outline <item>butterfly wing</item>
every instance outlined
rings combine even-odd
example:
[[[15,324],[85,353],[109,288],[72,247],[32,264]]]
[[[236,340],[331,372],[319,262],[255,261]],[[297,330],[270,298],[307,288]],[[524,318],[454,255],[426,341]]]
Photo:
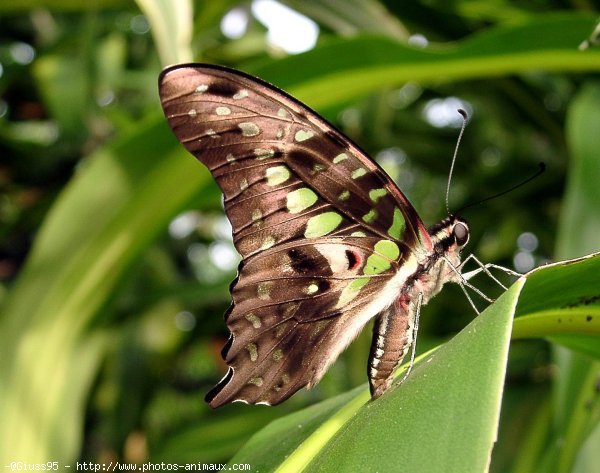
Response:
[[[329,365],[369,319],[391,304],[404,279],[415,264],[411,252],[432,249],[429,234],[412,206],[380,167],[370,159],[353,143],[315,113],[285,93],[264,82],[236,71],[209,65],[188,65],[169,68],[162,72],[159,85],[161,101],[168,121],[176,136],[189,151],[208,167],[224,194],[224,208],[233,228],[234,245],[243,258],[238,279],[232,286],[233,303],[225,318],[233,336],[222,353],[231,370],[207,398],[214,407],[233,400],[274,404],[280,402],[304,385],[314,385]]]
[[[400,264],[396,253],[389,254],[389,248],[381,247],[381,240],[375,237],[349,237],[343,238],[318,238],[308,243],[287,243],[273,247],[243,263],[238,278],[232,289],[233,304],[226,315],[226,321],[232,335],[223,352],[223,357],[230,367],[229,372],[207,397],[211,406],[216,407],[233,400],[274,405],[286,399],[303,386],[314,386],[339,354],[373,316],[381,311],[398,291],[395,275]]]
[[[319,116],[287,94],[260,80],[232,70],[210,65],[188,65],[165,69],[160,78],[161,102],[170,125],[182,144],[209,169],[224,193],[225,210],[234,228],[234,242],[242,258],[258,252],[265,246],[296,240],[322,232],[328,235],[342,235],[367,229],[370,233],[414,247],[419,243],[429,250],[430,240],[427,230],[410,203],[384,171],[352,142]]]

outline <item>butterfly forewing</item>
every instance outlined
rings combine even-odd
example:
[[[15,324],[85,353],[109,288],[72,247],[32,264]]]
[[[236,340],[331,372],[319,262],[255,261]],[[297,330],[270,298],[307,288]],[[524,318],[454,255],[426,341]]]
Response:
[[[237,281],[232,285],[233,303],[225,317],[232,336],[222,352],[231,370],[206,398],[213,407],[237,400],[253,403],[277,404],[305,385],[313,386],[337,356],[369,320],[391,305],[405,280],[416,271],[414,252],[432,250],[430,237],[414,209],[385,173],[355,145],[312,111],[289,96],[266,83],[238,72],[214,66],[190,65],[165,69],[160,80],[160,95],[165,114],[176,135],[186,148],[208,167],[224,194],[224,207],[233,228],[234,243],[242,258]]]
[[[176,135],[186,148],[208,167],[224,193],[225,209],[234,229],[234,241],[240,254],[245,257],[277,243],[326,235],[372,234],[413,246],[417,240],[426,246],[428,242],[427,231],[411,205],[381,169],[345,137],[322,119],[287,95],[267,84],[239,73],[214,66],[171,68],[163,73],[160,88],[161,99],[167,118]]]

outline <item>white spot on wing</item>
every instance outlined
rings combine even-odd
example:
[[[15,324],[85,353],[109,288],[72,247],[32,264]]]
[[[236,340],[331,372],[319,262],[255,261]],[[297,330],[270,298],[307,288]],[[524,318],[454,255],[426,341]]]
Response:
[[[218,106],[215,111],[217,115],[221,116],[225,116],[231,114],[231,110],[229,107],[223,106]]]
[[[331,270],[335,274],[342,273],[348,271],[348,262],[345,251],[348,247],[341,244],[317,244],[313,246],[327,261]]]
[[[254,153],[256,157],[256,159],[260,160],[269,158],[274,156],[275,154],[275,150],[271,149],[258,148],[254,150]]]
[[[314,136],[314,133],[310,130],[300,130],[295,133],[294,139],[298,142],[301,142],[309,139]]]
[[[246,346],[247,351],[249,352],[250,360],[254,362],[255,361],[257,360],[258,356],[258,350],[256,344],[252,343],[251,343]]]
[[[261,131],[259,127],[255,123],[251,122],[243,122],[238,124],[238,126],[241,130],[243,136],[250,137],[258,135]]]
[[[263,215],[259,208],[252,211],[252,221],[257,221],[261,219]]]
[[[276,241],[274,237],[272,236],[268,236],[264,241],[261,247],[260,246],[260,250],[265,250],[275,245]]]
[[[314,282],[313,282],[309,284],[305,289],[306,294],[311,295],[317,292],[318,290],[318,285]]]

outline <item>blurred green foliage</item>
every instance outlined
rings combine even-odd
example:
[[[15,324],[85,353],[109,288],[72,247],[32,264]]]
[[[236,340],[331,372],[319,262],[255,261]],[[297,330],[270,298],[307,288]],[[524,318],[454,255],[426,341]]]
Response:
[[[319,24],[319,40],[312,50],[291,56],[267,41],[267,26],[255,17],[250,2],[124,1],[29,0],[0,3],[0,435],[0,462],[53,460],[218,462],[228,460],[263,426],[301,408],[363,384],[370,336],[366,329],[313,391],[301,391],[281,406],[266,408],[235,405],[211,412],[201,398],[225,370],[218,352],[227,335],[221,318],[229,303],[228,286],[235,272],[218,190],[206,170],[182,150],[166,126],[157,98],[156,79],[164,64],[193,60],[230,65],[258,75],[287,90],[331,120],[385,166],[429,225],[445,216],[443,197],[457,129],[453,115],[441,122],[459,104],[472,115],[453,178],[450,206],[455,209],[503,190],[533,173],[541,160],[548,166],[545,175],[509,194],[465,211],[472,233],[469,249],[482,260],[520,268],[597,251],[600,226],[598,131],[600,103],[600,55],[594,36],[597,13],[592,2],[418,2],[361,0],[291,1],[285,2]],[[598,324],[573,330],[554,327],[547,316],[540,322],[517,318],[511,343],[498,440],[490,466],[494,472],[598,472],[599,400]],[[472,311],[457,287],[448,287],[422,311],[419,352],[446,342],[473,318]],[[221,20],[233,9],[248,22],[243,36],[226,37]],[[587,288],[595,273],[572,273],[572,286]],[[562,283],[541,277],[540,291],[524,301],[545,301],[544,285]],[[600,319],[598,298],[584,306],[587,314]],[[516,314],[533,314],[540,306],[523,302]],[[495,297],[499,292],[482,277],[477,286]]]

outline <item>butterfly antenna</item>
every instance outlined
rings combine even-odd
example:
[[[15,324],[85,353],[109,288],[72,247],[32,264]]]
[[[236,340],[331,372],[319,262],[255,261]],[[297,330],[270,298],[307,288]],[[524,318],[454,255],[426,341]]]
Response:
[[[472,207],[504,195],[526,184],[540,175],[545,172],[546,166],[544,162],[538,162],[539,169],[535,173],[521,182],[501,192],[488,197],[484,199],[467,205],[461,208],[456,212],[457,214],[463,211],[468,208]]]
[[[468,120],[468,115],[466,111],[462,109],[457,109],[458,113],[463,117],[463,121],[459,135],[456,144],[451,164],[447,185],[445,200],[446,209],[448,214],[450,214],[449,205],[449,195],[452,176],[457,155],[461,140],[465,130]]]

